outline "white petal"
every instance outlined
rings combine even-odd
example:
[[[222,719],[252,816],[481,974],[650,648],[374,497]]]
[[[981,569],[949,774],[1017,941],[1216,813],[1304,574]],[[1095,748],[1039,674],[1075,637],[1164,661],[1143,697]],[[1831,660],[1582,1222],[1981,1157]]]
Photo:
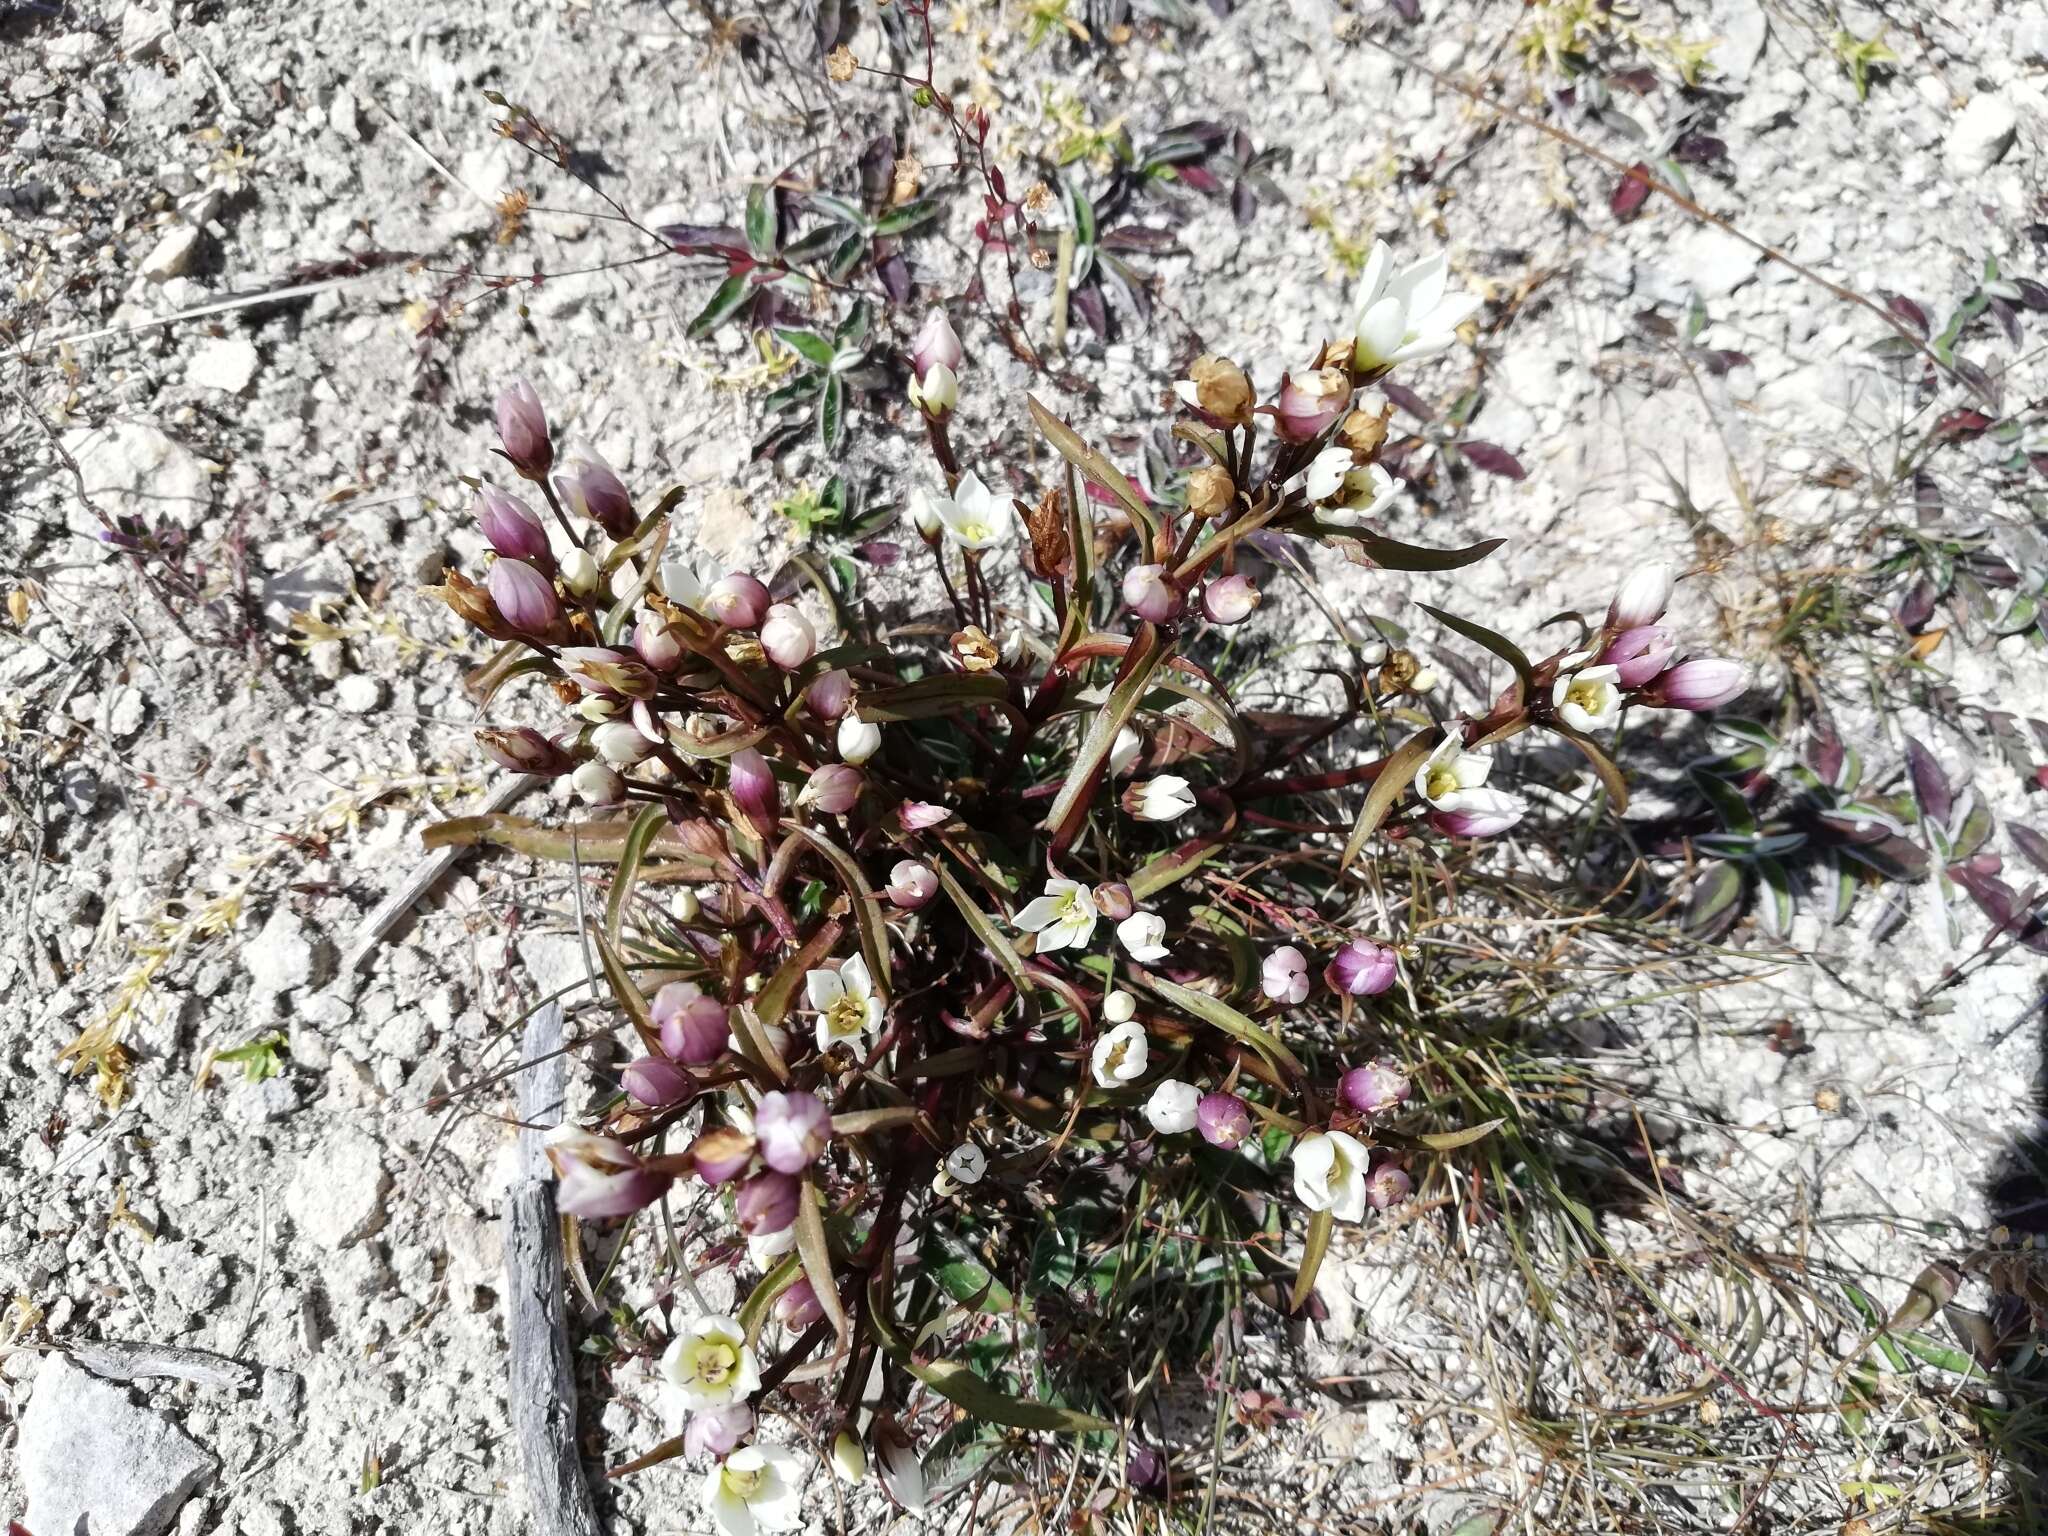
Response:
[[[1404,339],[1407,327],[1405,311],[1397,299],[1387,297],[1379,300],[1361,314],[1356,335],[1359,365],[1368,368],[1389,361]]]
[[[1382,297],[1391,260],[1391,251],[1384,241],[1376,239],[1361,278],[1354,310],[1361,318],[1368,309]]]
[[[864,956],[856,954],[839,965],[839,974],[847,994],[864,1001],[874,995],[872,980]]]
[[[1066,903],[1054,895],[1048,894],[1034,899],[1019,911],[1013,920],[1016,927],[1026,932],[1038,932],[1047,928],[1060,918],[1066,907]]]
[[[839,971],[828,969],[814,969],[806,972],[805,980],[807,997],[812,1008],[821,1012],[828,1010],[845,996],[845,987]]]
[[[1411,325],[1434,309],[1442,298],[1448,275],[1448,264],[1444,253],[1438,251],[1411,264],[1389,279],[1386,288],[1387,295],[1400,299]]]
[[[1199,406],[1199,387],[1193,380],[1179,380],[1174,383],[1173,390],[1176,396],[1185,404],[1191,407]]]
[[[1452,333],[1482,307],[1483,302],[1479,297],[1471,295],[1453,295],[1443,299],[1423,317],[1418,329],[1428,332]]]

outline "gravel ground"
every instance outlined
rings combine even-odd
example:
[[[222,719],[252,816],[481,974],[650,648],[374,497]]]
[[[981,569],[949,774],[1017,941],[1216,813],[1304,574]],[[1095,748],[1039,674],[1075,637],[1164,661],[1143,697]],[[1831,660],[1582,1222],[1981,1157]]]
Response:
[[[2048,691],[2040,640],[1937,614],[1914,640],[1880,610],[1851,613],[1845,642],[1802,672],[1772,640],[1790,594],[1927,538],[1967,530],[2040,565],[2041,317],[2016,298],[1958,342],[1959,373],[1925,373],[1871,308],[1903,295],[1940,328],[1985,280],[2044,277],[2048,22],[2030,7],[1868,10],[1736,0],[1666,8],[1578,40],[1616,84],[1570,98],[1539,42],[1569,5],[1245,3],[1233,15],[1145,0],[1107,47],[1031,30],[1061,7],[959,5],[938,17],[936,83],[992,110],[996,157],[1021,187],[1085,125],[1150,144],[1174,124],[1214,119],[1282,152],[1252,223],[1185,185],[1123,217],[1172,238],[1134,259],[1154,308],[1039,374],[1003,347],[971,282],[1008,301],[945,138],[885,79],[828,80],[809,15],[770,5],[752,31],[665,6],[503,5],[424,17],[415,7],[107,4],[17,6],[2,19],[6,383],[0,571],[26,604],[0,633],[5,852],[0,1217],[0,1510],[82,1455],[137,1485],[122,1531],[525,1530],[504,1415],[497,1197],[505,1173],[507,1021],[583,973],[572,882],[513,860],[468,860],[354,964],[362,919],[421,863],[420,830],[490,794],[460,677],[481,656],[419,586],[481,561],[461,478],[485,470],[490,396],[521,374],[642,493],[681,485],[680,523],[710,560],[769,571],[796,546],[772,504],[832,473],[883,484],[922,453],[892,394],[859,412],[845,450],[757,457],[766,371],[737,328],[686,334],[718,274],[651,248],[630,223],[731,223],[761,177],[849,186],[863,145],[892,133],[949,211],[903,248],[916,289],[973,317],[958,446],[969,464],[1032,464],[1020,396],[1029,388],[1122,450],[1197,350],[1228,351],[1268,384],[1345,324],[1357,241],[1448,251],[1459,282],[1492,300],[1481,340],[1406,381],[1436,409],[1481,386],[1465,435],[1511,454],[1524,477],[1470,470],[1397,512],[1391,532],[1435,544],[1505,534],[1504,554],[1454,577],[1320,572],[1347,622],[1441,600],[1513,634],[1606,599],[1622,571],[1655,557],[1689,570],[1682,620],[1760,668],[1754,714],[1801,688],[1893,787],[1910,733],[1996,815],[2008,881],[2028,883],[2005,828],[2041,816]],[[1721,1235],[1860,1279],[1880,1307],[2031,1198],[1997,1190],[2038,1117],[2040,957],[2010,946],[1939,985],[1990,927],[1963,899],[1958,940],[1925,883],[1889,929],[1874,895],[1838,927],[1803,912],[1781,939],[1744,920],[1713,990],[1606,1013],[1578,1046],[1660,1108],[1645,1136]],[[1330,1271],[1324,1326],[1260,1342],[1266,1385],[1312,1414],[1244,1441],[1223,1518],[1269,1529],[1292,1512],[1341,1530],[1446,1528],[1492,1497],[1529,1499],[1533,1528],[1727,1530],[1754,1486],[1776,1530],[1836,1530],[1855,1515],[1960,1504],[1998,1486],[1996,1458],[1936,1463],[1962,1432],[1904,1391],[1857,1431],[1770,1407],[1827,1400],[1858,1319],[1706,1266],[1670,1271],[1675,1317],[1755,1334],[1740,1378],[1689,1403],[1696,1422],[1773,1461],[1655,1476],[1637,1503],[1556,1480],[1480,1406],[1604,1330],[1599,1291],[1559,1278],[1576,1333],[1532,1313],[1497,1234],[1457,1243],[1414,1221],[1369,1232]],[[109,1387],[51,1351],[98,1339],[210,1350],[256,1367],[245,1379]],[[1613,167],[1460,95],[1446,74],[1627,164],[1675,153],[1698,201],[1786,260],[1654,196],[1630,217]],[[593,1463],[617,1463],[661,1436],[644,1371],[591,1386]],[[1656,1333],[1615,1349],[1610,1406],[1698,1388],[1703,1364]],[[692,1479],[666,1468],[617,1493],[614,1530],[702,1529]],[[497,133],[493,89],[566,134],[612,206]],[[141,518],[183,551],[150,581],[98,539],[101,518]],[[96,1028],[127,1054],[118,1102],[58,1053]],[[1028,335],[1050,333],[1053,277],[1022,262],[1015,281]],[[1610,1213],[1604,1238],[1652,1269],[1670,1232]],[[1879,36],[1898,56],[1859,94],[1837,39]],[[852,53],[904,69],[872,7],[849,7]],[[1921,517],[1893,468],[1920,461],[1940,507]],[[271,1077],[214,1055],[281,1036]],[[1309,1503],[1266,1506],[1272,1477],[1299,1478]],[[1680,789],[1670,774],[1631,813],[1654,817]],[[881,322],[900,348],[922,306]]]

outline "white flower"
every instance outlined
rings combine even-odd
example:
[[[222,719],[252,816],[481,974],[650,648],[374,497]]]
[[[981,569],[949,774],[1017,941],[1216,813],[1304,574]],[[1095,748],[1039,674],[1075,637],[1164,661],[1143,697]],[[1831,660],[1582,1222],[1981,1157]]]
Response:
[[[1294,1170],[1294,1188],[1298,1200],[1309,1211],[1330,1210],[1338,1220],[1356,1222],[1363,1219],[1366,1208],[1366,1174],[1368,1155],[1366,1148],[1353,1137],[1340,1131],[1308,1135],[1297,1142],[1291,1153]]]
[[[1141,819],[1160,822],[1175,820],[1193,810],[1197,803],[1185,778],[1174,775],[1162,775],[1132,788],[1131,812]]]
[[[858,765],[866,762],[880,748],[882,736],[879,726],[861,719],[857,712],[849,711],[840,721],[837,731],[837,746],[841,759],[849,764]]]
[[[1613,724],[1620,713],[1623,698],[1617,685],[1618,667],[1614,665],[1582,666],[1592,656],[1589,651],[1565,656],[1553,685],[1552,704],[1555,714],[1564,724],[1582,732],[1592,732]]]
[[[1304,483],[1306,495],[1311,502],[1323,502],[1335,496],[1345,485],[1347,477],[1354,468],[1355,461],[1350,448],[1333,445],[1319,452],[1306,469]]]
[[[743,1326],[732,1316],[703,1315],[689,1320],[682,1328],[661,1359],[660,1372],[674,1395],[689,1409],[720,1407],[744,1400],[758,1388],[760,1379],[757,1362],[747,1343]]]
[[[1103,999],[1102,1012],[1104,1018],[1114,1024],[1126,1023],[1135,1016],[1135,998],[1129,993],[1121,990],[1108,993]]]
[[[1194,1128],[1197,1121],[1197,1107],[1202,1096],[1199,1087],[1178,1080],[1168,1079],[1158,1084],[1144,1108],[1144,1113],[1155,1130],[1162,1134],[1178,1134]]]
[[[793,1451],[775,1444],[753,1444],[738,1448],[710,1470],[704,1488],[704,1504],[723,1536],[753,1536],[757,1532],[776,1532],[796,1529],[801,1519],[801,1461]]]
[[[945,363],[934,363],[921,381],[913,375],[908,386],[909,399],[914,406],[935,416],[947,415],[958,406],[959,395],[957,373]]]
[[[1319,515],[1323,521],[1344,526],[1353,526],[1374,518],[1396,499],[1399,488],[1392,475],[1377,463],[1349,471],[1344,477],[1343,496],[1336,504],[1323,508]]]
[[[987,1156],[978,1145],[968,1142],[957,1146],[945,1159],[945,1170],[962,1185],[973,1185],[979,1183],[986,1170]]]
[[[1199,387],[1193,379],[1182,379],[1174,382],[1172,389],[1176,397],[1184,404],[1192,409],[1198,409],[1200,404],[1199,395]]]
[[[1004,541],[1009,525],[1008,508],[973,472],[963,474],[952,498],[934,498],[936,510],[951,540],[966,550],[982,550]]]
[[[659,572],[659,583],[663,593],[672,603],[701,613],[708,584],[698,569],[679,554],[669,554],[662,562]],[[672,525],[670,549],[674,549],[681,532]]]
[[[1132,957],[1141,962],[1149,962],[1165,957],[1169,951],[1163,943],[1165,924],[1163,918],[1151,912],[1139,911],[1117,924],[1116,935]]]
[[[1091,1053],[1091,1070],[1096,1082],[1105,1088],[1114,1088],[1141,1077],[1146,1069],[1149,1055],[1149,1042],[1141,1026],[1134,1022],[1126,1022],[1111,1029],[1097,1039]]]
[[[1112,746],[1108,762],[1111,777],[1120,777],[1127,772],[1135,762],[1143,746],[1143,739],[1133,727],[1126,725],[1120,728]]]
[[[923,1511],[926,1504],[926,1484],[922,1465],[914,1445],[899,1432],[892,1434],[885,1428],[877,1433],[876,1441],[880,1462],[880,1477],[886,1491],[899,1507],[913,1514]]]
[[[1480,308],[1480,300],[1469,295],[1446,295],[1447,262],[1440,251],[1395,272],[1390,272],[1392,256],[1384,242],[1376,241],[1359,289],[1356,311],[1353,367],[1362,373],[1443,352],[1456,343],[1455,329]]]
[[[1460,791],[1478,788],[1487,782],[1493,762],[1491,753],[1466,751],[1460,731],[1453,728],[1433,750],[1415,774],[1414,787],[1424,801],[1434,808],[1456,808],[1452,798]]]
[[[794,1224],[774,1233],[748,1236],[746,1240],[749,1261],[753,1268],[764,1275],[795,1247],[796,1229]]]
[[[941,499],[923,487],[917,487],[911,492],[909,511],[915,530],[923,537],[928,539],[937,537],[945,525],[938,506]]]
[[[840,963],[837,969],[815,969],[806,972],[806,992],[812,1008],[818,1011],[817,1042],[821,1052],[839,1043],[856,1043],[879,1027],[884,1013],[883,1001],[874,988],[864,957],[855,955]]]
[[[1037,952],[1046,953],[1062,948],[1087,948],[1100,914],[1091,889],[1075,880],[1048,879],[1044,893],[1020,910],[1013,921],[1019,929],[1038,934]]]

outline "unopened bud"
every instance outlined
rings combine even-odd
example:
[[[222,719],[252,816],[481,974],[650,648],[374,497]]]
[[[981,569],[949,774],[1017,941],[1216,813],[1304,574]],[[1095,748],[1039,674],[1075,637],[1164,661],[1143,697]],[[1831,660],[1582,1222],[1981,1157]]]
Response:
[[[1366,1179],[1367,1201],[1377,1210],[1384,1211],[1407,1200],[1413,1192],[1413,1182],[1406,1170],[1390,1165],[1384,1165],[1373,1170]]]
[[[760,1156],[768,1167],[782,1174],[797,1175],[821,1157],[831,1138],[831,1117],[828,1108],[813,1093],[798,1091],[764,1093],[756,1110],[754,1128]]]
[[[1338,952],[1326,968],[1325,980],[1334,991],[1353,996],[1369,996],[1385,992],[1393,986],[1397,972],[1397,958],[1393,949],[1362,939],[1354,939]]]
[[[797,804],[824,814],[838,815],[847,813],[857,804],[864,780],[859,769],[845,763],[827,763],[814,771],[797,797]]]
[[[1383,1060],[1347,1071],[1340,1080],[1338,1094],[1340,1103],[1355,1114],[1370,1115],[1397,1107],[1407,1099],[1411,1090],[1410,1080],[1397,1064]]]
[[[1116,881],[1102,883],[1093,888],[1093,896],[1101,915],[1113,921],[1121,921],[1131,916],[1136,910],[1136,902],[1130,887],[1126,882]]]
[[[812,714],[822,721],[836,721],[846,714],[853,701],[853,685],[849,674],[842,669],[835,668],[822,674],[811,683],[806,691],[806,702]]]
[[[934,307],[929,313],[911,345],[910,356],[915,375],[922,380],[937,366],[943,366],[957,374],[964,357],[962,346],[943,309]]]
[[[714,583],[705,596],[704,613],[718,622],[734,629],[752,629],[760,625],[773,608],[767,586],[748,573],[730,573]]]
[[[943,532],[944,522],[935,497],[930,491],[921,486],[913,489],[909,503],[909,515],[918,534],[928,542],[936,541]]]
[[[825,1316],[824,1309],[810,1281],[800,1277],[776,1299],[772,1311],[777,1322],[793,1332],[802,1330],[821,1320]]]
[[[1652,563],[1635,569],[1626,577],[1611,604],[1607,621],[1609,628],[1624,630],[1655,624],[1663,615],[1669,604],[1673,588],[1673,579],[1669,567],[1661,563]]]
[[[1122,580],[1122,594],[1127,607],[1140,618],[1153,623],[1168,622],[1178,613],[1181,605],[1181,596],[1166,579],[1166,567],[1162,564],[1145,564],[1130,568]]]
[[[1234,1093],[1218,1091],[1204,1095],[1197,1107],[1196,1126],[1201,1135],[1212,1145],[1226,1150],[1234,1148],[1250,1133],[1253,1124],[1244,1100]]]
[[[597,590],[602,574],[594,557],[586,550],[579,547],[571,550],[561,559],[560,568],[565,587],[575,596],[587,597]]]
[[[500,393],[495,403],[496,420],[501,444],[508,459],[521,474],[530,480],[540,480],[546,476],[553,462],[553,449],[543,408],[536,392],[528,381],[519,380]]]
[[[887,893],[892,904],[901,910],[916,910],[927,904],[939,890],[938,877],[925,865],[913,860],[900,860],[893,866]]]
[[[694,1079],[673,1062],[662,1057],[646,1056],[631,1063],[622,1074],[622,1086],[635,1103],[654,1109],[667,1108],[687,1101],[695,1091]]]
[[[551,582],[531,565],[516,559],[499,558],[493,563],[486,581],[490,600],[500,618],[517,634],[538,638],[546,636],[553,631],[561,615],[561,605]]]
[[[683,653],[683,648],[672,627],[659,617],[650,615],[642,618],[635,627],[633,641],[635,652],[650,669],[659,673],[671,672],[677,666]]]
[[[482,493],[478,511],[478,529],[499,556],[531,562],[543,574],[554,570],[554,561],[546,529],[529,507],[518,496],[488,486]]]
[[[492,761],[505,768],[520,772],[554,776],[571,771],[575,765],[572,757],[538,731],[527,726],[508,730],[481,730],[476,733],[480,747]]]
[[[1729,703],[1742,694],[1749,684],[1749,671],[1741,662],[1720,658],[1700,658],[1683,662],[1657,676],[1640,696],[1641,701],[1652,706],[1693,711],[1711,710]]]
[[[1105,995],[1102,1004],[1103,1018],[1112,1024],[1122,1024],[1130,1021],[1135,1016],[1136,1002],[1132,994],[1124,991],[1113,991]]]
[[[784,603],[771,606],[762,620],[759,635],[761,646],[771,662],[784,670],[795,670],[809,661],[816,651],[816,634],[810,622],[794,605]]]
[[[842,1429],[834,1438],[831,1449],[831,1461],[835,1475],[842,1481],[849,1484],[858,1484],[866,1475],[868,1463],[866,1452],[859,1438],[849,1429]]]
[[[857,765],[864,763],[874,756],[881,746],[882,734],[879,726],[861,719],[857,713],[849,713],[840,720],[835,741],[841,758],[847,763]]]
[[[571,785],[578,797],[588,805],[601,806],[617,804],[625,799],[627,786],[624,778],[613,768],[601,761],[590,761],[579,766],[571,776]]]
[[[733,754],[729,761],[729,792],[735,808],[759,837],[766,838],[774,832],[780,821],[779,789],[767,760],[755,749],[747,748]]]
[[[718,1407],[698,1410],[692,1413],[684,1434],[684,1451],[688,1456],[722,1458],[737,1448],[755,1428],[755,1414],[746,1403],[735,1403]]]
[[[745,1171],[753,1161],[754,1145],[752,1137],[734,1127],[720,1126],[698,1135],[688,1154],[695,1172],[704,1183],[715,1187],[729,1182]]]
[[[1676,650],[1676,638],[1670,629],[1658,624],[1651,624],[1623,630],[1600,652],[1596,663],[1616,667],[1616,681],[1623,687],[1633,688],[1645,685],[1665,670]]]
[[[650,1006],[650,1017],[665,1055],[691,1066],[708,1065],[724,1053],[730,1032],[729,1012],[725,1004],[690,982],[669,982],[659,989]]]
[[[735,1215],[739,1225],[748,1236],[766,1236],[786,1230],[794,1221],[798,1210],[800,1183],[796,1178],[770,1169],[751,1175],[740,1185],[735,1198]]]
[[[934,421],[944,421],[956,409],[959,401],[958,379],[954,369],[942,363],[935,363],[922,378],[913,376],[908,386],[908,397],[913,405]]]
[[[1256,587],[1247,576],[1239,573],[1226,576],[1211,582],[1204,588],[1202,601],[1205,616],[1213,623],[1223,626],[1236,625],[1249,616],[1259,604],[1260,596]]]
[[[1352,386],[1348,371],[1336,368],[1321,368],[1301,378],[1285,377],[1275,410],[1275,421],[1281,436],[1289,442],[1300,443],[1319,437],[1344,415],[1350,404]]]
[[[555,485],[563,500],[578,514],[594,522],[615,540],[625,538],[635,530],[636,522],[631,495],[623,482],[595,450],[586,447],[578,449],[564,461],[561,471],[555,477]]]
[[[613,720],[597,726],[591,731],[591,744],[602,759],[615,767],[628,767],[643,761],[653,754],[654,746],[633,723],[622,720]]]
[[[1187,504],[1190,515],[1198,519],[1221,519],[1228,515],[1235,503],[1236,488],[1229,474],[1219,466],[1209,465],[1193,471],[1189,477],[1187,487]]]

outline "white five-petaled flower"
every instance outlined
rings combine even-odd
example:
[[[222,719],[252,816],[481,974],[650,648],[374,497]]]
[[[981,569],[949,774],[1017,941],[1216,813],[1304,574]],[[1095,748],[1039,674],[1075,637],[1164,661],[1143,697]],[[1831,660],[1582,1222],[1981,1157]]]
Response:
[[[1202,1096],[1200,1089],[1190,1083],[1168,1078],[1158,1084],[1144,1108],[1146,1117],[1156,1131],[1162,1134],[1178,1134],[1193,1129],[1197,1122],[1198,1106]]]
[[[1620,713],[1622,698],[1617,682],[1619,668],[1614,665],[1584,666],[1593,653],[1581,652],[1563,657],[1552,691],[1552,706],[1557,717],[1566,725],[1583,732],[1599,730],[1613,724]]]
[[[760,1443],[739,1447],[711,1468],[704,1486],[704,1504],[723,1536],[755,1536],[755,1532],[776,1532],[796,1529],[801,1519],[801,1460],[793,1451],[779,1445]]]
[[[760,1386],[758,1364],[746,1340],[745,1329],[733,1316],[703,1315],[687,1321],[660,1360],[662,1377],[683,1406],[690,1409],[715,1408],[745,1400]]]
[[[811,1006],[818,1011],[817,1044],[822,1052],[839,1043],[855,1044],[881,1026],[885,1004],[875,989],[864,958],[856,954],[841,962],[836,969],[815,969],[806,972],[806,990]]]
[[[1007,535],[1009,516],[1007,507],[973,472],[962,475],[952,497],[933,497],[932,504],[950,539],[964,549],[978,551],[1002,542]]]
[[[1342,1131],[1311,1134],[1297,1142],[1291,1153],[1295,1194],[1303,1206],[1312,1211],[1330,1210],[1336,1219],[1355,1223],[1363,1219],[1367,1203],[1366,1176],[1369,1153],[1358,1140]]]
[[[1138,911],[1118,924],[1116,930],[1117,936],[1134,960],[1149,962],[1165,957],[1169,951],[1163,943],[1165,924],[1163,918],[1152,912]]]
[[[1044,893],[1020,910],[1014,920],[1019,929],[1037,934],[1037,952],[1046,953],[1062,948],[1087,948],[1100,914],[1091,888],[1079,882],[1057,878],[1048,880]]]
[[[1096,1082],[1104,1088],[1115,1088],[1141,1077],[1146,1069],[1149,1057],[1149,1043],[1142,1026],[1133,1021],[1118,1025],[1097,1038],[1091,1053],[1091,1071]]]
[[[663,593],[672,603],[701,613],[709,584],[698,569],[680,554],[670,554],[662,561],[659,571],[659,583]],[[670,548],[675,549],[680,541],[681,530],[672,526]]]
[[[944,1164],[946,1172],[962,1185],[974,1185],[979,1183],[985,1173],[987,1165],[987,1156],[981,1147],[971,1142],[964,1142],[948,1154]]]
[[[1436,815],[1434,820],[1440,829],[1463,835],[1491,835],[1515,824],[1527,811],[1520,797],[1486,786],[1493,762],[1491,753],[1466,751],[1459,731],[1454,727],[1418,770],[1413,783],[1417,793]]]
[[[1397,271],[1391,271],[1392,253],[1384,242],[1376,241],[1361,282],[1356,309],[1353,368],[1364,373],[1443,352],[1456,343],[1455,329],[1480,308],[1480,299],[1469,295],[1446,295],[1448,264],[1442,252],[1436,252]]]
[[[1185,777],[1167,774],[1132,786],[1127,795],[1128,807],[1132,814],[1143,820],[1159,822],[1173,821],[1195,809],[1197,802]]]
[[[1305,493],[1311,502],[1320,503],[1334,497],[1345,487],[1347,478],[1355,467],[1355,460],[1351,450],[1342,446],[1330,446],[1319,452],[1306,468],[1304,483]]]
[[[1374,518],[1388,507],[1398,496],[1398,486],[1391,474],[1377,463],[1348,471],[1343,480],[1343,495],[1335,504],[1322,508],[1319,515],[1324,522],[1345,526],[1353,526]]]

